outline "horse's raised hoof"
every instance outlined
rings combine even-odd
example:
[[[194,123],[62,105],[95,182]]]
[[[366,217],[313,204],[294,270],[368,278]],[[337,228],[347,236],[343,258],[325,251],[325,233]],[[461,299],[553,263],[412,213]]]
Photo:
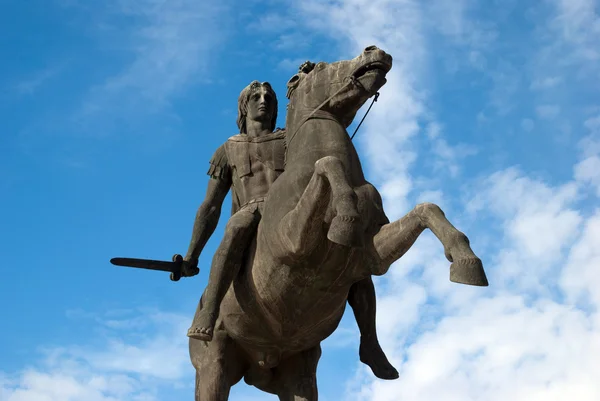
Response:
[[[363,232],[360,217],[342,216],[338,215],[332,219],[329,230],[326,237],[331,241],[337,244],[348,247],[363,247]]]
[[[187,335],[190,338],[203,341],[211,341],[213,337],[213,329],[211,328],[202,328],[193,327],[188,330]]]
[[[489,284],[481,260],[477,257],[469,257],[467,258],[462,258],[453,262],[450,267],[450,281],[457,283],[476,286],[488,286]]]

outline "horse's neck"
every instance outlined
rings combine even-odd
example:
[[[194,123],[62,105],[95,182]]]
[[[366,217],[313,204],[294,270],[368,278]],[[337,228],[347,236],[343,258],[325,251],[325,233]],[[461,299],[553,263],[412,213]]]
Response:
[[[288,107],[286,120],[287,138],[287,145],[297,140],[296,136],[302,129],[305,124],[310,120],[327,120],[333,123],[334,126],[339,126],[339,128],[346,132],[344,126],[335,115],[317,106],[315,107],[296,107],[292,102]]]
[[[302,118],[297,108],[289,105],[287,110],[286,123],[286,130],[288,136],[293,134],[298,129],[300,121]]]
[[[307,163],[314,163],[320,158],[327,156],[335,156],[341,159],[347,159],[355,153],[353,146],[349,139],[347,132],[341,124],[335,120],[324,118],[311,118],[301,125],[293,139],[288,142],[286,161],[286,170],[297,162],[303,165]]]
[[[352,166],[350,173],[355,183],[364,181],[364,176],[358,155],[345,127],[328,112],[309,114],[313,111],[290,109],[288,113],[288,118],[286,122],[287,134],[291,135],[295,132],[295,138],[290,141],[289,136],[286,158],[286,170],[297,164],[300,166],[314,163],[320,158],[326,156],[335,156],[348,166]],[[306,120],[309,115],[310,119]]]

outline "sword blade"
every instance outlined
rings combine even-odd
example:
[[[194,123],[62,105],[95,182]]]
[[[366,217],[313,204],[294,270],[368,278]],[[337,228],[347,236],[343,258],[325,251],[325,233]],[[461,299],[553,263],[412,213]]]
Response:
[[[146,269],[151,270],[162,271],[174,273],[179,273],[181,269],[181,262],[171,262],[154,260],[134,258],[128,258],[116,257],[118,258],[113,258],[109,261],[114,265]]]

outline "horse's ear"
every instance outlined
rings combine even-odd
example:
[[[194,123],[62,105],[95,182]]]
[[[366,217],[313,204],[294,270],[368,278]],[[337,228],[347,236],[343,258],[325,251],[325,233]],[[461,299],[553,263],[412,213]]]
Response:
[[[298,86],[300,82],[301,78],[301,76],[300,78],[301,73],[297,73],[299,74],[296,74],[290,78],[287,84],[287,92],[286,96],[289,100],[293,92]]]

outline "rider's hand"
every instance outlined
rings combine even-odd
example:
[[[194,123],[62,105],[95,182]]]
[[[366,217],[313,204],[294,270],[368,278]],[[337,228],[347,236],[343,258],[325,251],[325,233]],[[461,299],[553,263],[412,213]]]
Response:
[[[190,260],[192,259],[186,257],[183,261],[182,266],[182,277],[191,277],[196,275],[200,272],[198,266],[197,268],[198,260]]]

